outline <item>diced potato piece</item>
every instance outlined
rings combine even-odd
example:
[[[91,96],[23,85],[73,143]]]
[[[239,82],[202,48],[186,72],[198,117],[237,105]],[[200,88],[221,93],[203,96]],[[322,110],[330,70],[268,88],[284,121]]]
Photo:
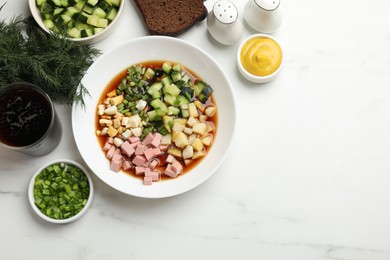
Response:
[[[102,119],[99,120],[99,124],[102,126],[110,126],[112,125],[112,121],[111,120],[102,118]]]
[[[133,136],[140,137],[142,134],[142,128],[138,127],[136,128],[131,129],[132,133]]]
[[[215,126],[213,122],[209,121],[206,122],[207,127],[206,129],[207,133],[211,133],[211,132],[215,131]]]
[[[172,143],[172,138],[171,134],[166,134],[168,135],[164,135],[161,140],[160,144],[164,145],[168,145]]]
[[[100,130],[96,130],[96,135],[99,136],[101,135],[101,131]]]
[[[113,126],[109,126],[108,131],[107,129],[107,133],[110,137],[114,137],[116,136],[118,132]]]
[[[129,129],[128,129],[122,133],[122,138],[126,140],[132,136],[132,131]]]
[[[115,105],[115,106],[121,103],[122,102],[124,97],[122,96],[124,95],[121,95],[117,96],[110,98],[110,103],[111,105]]]
[[[182,154],[180,149],[176,148],[170,148],[172,149],[168,149],[168,153],[175,157],[180,158],[182,157]]]
[[[191,127],[193,127],[195,123],[199,122],[193,117],[189,117],[187,121],[187,125]]]
[[[130,128],[136,128],[141,126],[142,124],[140,116],[137,114],[135,115],[134,115],[130,117],[129,116],[129,121],[127,126]]]
[[[174,141],[175,141],[175,140],[178,135],[178,133],[181,131],[173,131],[171,134],[171,140]]]
[[[146,107],[147,103],[147,102],[141,99],[137,102],[136,107],[137,109],[141,111],[142,110]]]
[[[113,90],[108,93],[107,92],[107,97],[109,97],[110,98],[115,96],[116,94],[116,89]]]
[[[193,147],[189,145],[187,145],[182,151],[182,158],[184,159],[188,159],[193,157],[194,153]]]
[[[173,120],[174,125],[176,123],[177,123],[181,124],[185,126],[187,122],[187,119],[183,118],[177,118]]]
[[[97,111],[98,115],[103,115],[104,114],[105,106],[103,104],[99,104],[101,105],[98,105],[98,113]]]
[[[101,130],[100,135],[106,135],[108,130],[108,127],[105,127]]]
[[[193,144],[191,144],[193,148],[197,151],[202,151],[204,148],[204,146],[202,142],[199,138],[197,138],[191,143]]]
[[[121,127],[117,128],[118,132],[118,134],[122,134],[123,132],[123,130],[124,128],[120,126]]]
[[[206,146],[210,146],[210,145],[212,141],[212,135],[208,135],[206,136],[201,139],[203,144]]]
[[[190,135],[194,132],[193,131],[192,128],[185,127],[183,131],[185,134]]]
[[[106,115],[115,115],[117,112],[117,108],[114,104],[114,106],[111,106],[105,109],[104,112]]]
[[[205,154],[205,153],[201,151],[195,151],[193,156],[192,159],[198,159],[206,155]]]
[[[202,135],[202,136],[206,134],[206,131],[207,125],[204,123],[199,122],[201,123],[195,123],[192,129],[193,129],[193,132],[198,134]]]
[[[123,140],[119,138],[115,137],[113,141],[115,145],[115,146],[119,147],[123,144]]]
[[[188,137],[188,141],[191,146],[192,144],[197,137],[197,134],[192,134]]]
[[[118,129],[121,125],[120,120],[116,118],[113,120],[113,124],[114,128]]]
[[[182,132],[178,132],[177,135],[174,140],[175,145],[179,148],[183,148],[189,144],[188,141],[187,135]]]
[[[183,131],[185,129],[185,125],[180,124],[179,122],[175,122],[172,128],[172,131],[179,132],[179,131]]]
[[[188,105],[189,115],[195,118],[200,116],[199,115],[199,114],[197,109],[194,103],[189,103]]]
[[[186,166],[190,165],[193,161],[194,160],[189,159],[185,159],[184,162]]]
[[[205,115],[200,115],[199,117],[199,121],[202,122],[208,121],[206,120],[209,118]]]
[[[206,108],[205,111],[205,115],[208,115],[206,116],[211,117],[215,115],[216,111],[216,107],[214,106],[210,106]]]
[[[198,100],[194,101],[194,103],[195,105],[199,111],[204,112],[205,107],[203,103],[202,103]]]
[[[129,122],[129,117],[122,117],[122,118],[121,122],[122,126],[126,126]]]

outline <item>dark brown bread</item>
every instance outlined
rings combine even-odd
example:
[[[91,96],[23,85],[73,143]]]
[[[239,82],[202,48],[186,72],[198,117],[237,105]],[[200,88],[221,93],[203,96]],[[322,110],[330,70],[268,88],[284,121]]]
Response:
[[[204,20],[207,16],[208,12],[202,1],[204,0],[134,0],[143,18],[147,28],[150,34],[155,35],[177,36],[191,27],[197,22]]]

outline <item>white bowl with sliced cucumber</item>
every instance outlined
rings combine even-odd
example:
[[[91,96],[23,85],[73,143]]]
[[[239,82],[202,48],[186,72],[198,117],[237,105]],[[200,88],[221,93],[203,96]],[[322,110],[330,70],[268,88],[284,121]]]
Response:
[[[122,12],[126,0],[29,0],[29,5],[32,15],[40,27],[48,33],[64,33],[70,40],[84,44],[93,44],[105,38],[113,31]]]

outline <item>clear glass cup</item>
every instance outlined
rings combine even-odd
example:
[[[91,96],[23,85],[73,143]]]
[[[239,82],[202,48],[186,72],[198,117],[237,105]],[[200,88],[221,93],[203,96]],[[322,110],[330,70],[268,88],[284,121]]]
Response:
[[[9,149],[33,156],[42,156],[47,154],[56,148],[60,141],[62,136],[62,130],[61,125],[53,104],[49,96],[38,86],[28,83],[15,83],[5,86],[0,89],[0,145]]]

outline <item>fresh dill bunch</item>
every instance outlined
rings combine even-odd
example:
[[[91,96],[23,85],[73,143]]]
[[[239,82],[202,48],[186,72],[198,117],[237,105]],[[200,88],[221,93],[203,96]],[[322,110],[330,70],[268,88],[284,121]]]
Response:
[[[88,94],[88,90],[81,83],[83,76],[94,60],[100,53],[99,50],[88,45],[81,45],[67,39],[60,35],[47,33],[38,26],[32,17],[24,18],[18,16],[11,19],[7,24],[5,20],[0,21],[0,88],[8,84],[19,82],[29,82],[37,85],[46,91],[53,101],[70,105],[77,101],[84,105],[84,96]]]

